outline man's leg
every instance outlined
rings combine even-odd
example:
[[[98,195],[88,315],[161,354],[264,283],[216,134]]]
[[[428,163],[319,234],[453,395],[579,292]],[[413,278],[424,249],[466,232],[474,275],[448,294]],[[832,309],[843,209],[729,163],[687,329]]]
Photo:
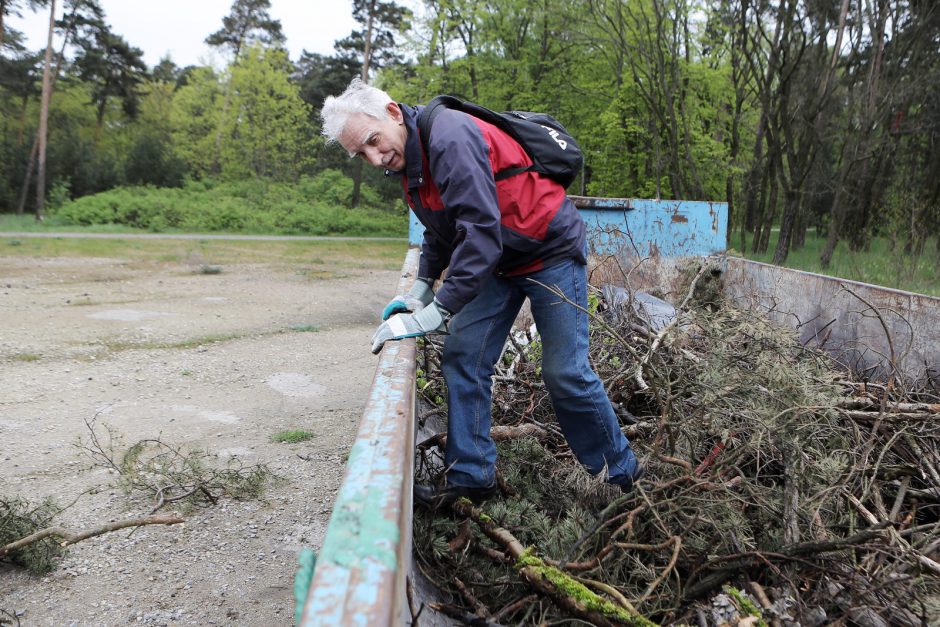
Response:
[[[450,324],[450,335],[445,338],[442,369],[448,388],[448,433],[445,459],[448,484],[466,487],[492,486],[495,482],[496,447],[490,435],[492,402],[492,377],[496,361],[499,357],[509,332],[525,297],[510,281],[493,276],[484,283],[479,294],[454,317]]]
[[[568,261],[519,279],[519,285],[529,297],[533,316],[543,343],[542,375],[550,394],[557,419],[574,454],[592,475],[607,469],[608,481],[629,489],[642,472],[628,441],[620,430],[618,421],[601,382],[589,363],[588,313],[586,267],[575,261]],[[571,303],[542,286],[527,279],[560,289]]]

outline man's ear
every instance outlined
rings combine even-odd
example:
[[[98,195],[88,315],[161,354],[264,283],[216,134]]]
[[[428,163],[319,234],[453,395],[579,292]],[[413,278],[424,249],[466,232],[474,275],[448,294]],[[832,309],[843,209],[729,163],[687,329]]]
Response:
[[[386,105],[386,109],[389,115],[396,123],[401,124],[403,121],[403,114],[400,108],[396,102],[392,101]]]

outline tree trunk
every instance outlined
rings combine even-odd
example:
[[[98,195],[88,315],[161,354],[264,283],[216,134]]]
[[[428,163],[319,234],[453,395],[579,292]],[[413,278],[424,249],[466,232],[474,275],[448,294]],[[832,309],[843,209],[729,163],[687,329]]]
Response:
[[[55,0],[50,1],[50,15],[47,46],[45,53],[42,87],[42,97],[40,115],[38,160],[36,190],[36,221],[42,221],[45,199],[46,171],[46,153],[48,134],[48,117],[52,86],[52,48],[55,24]]]
[[[361,79],[363,83],[368,83],[371,60],[373,18],[375,6],[375,0],[372,0],[369,5],[364,45],[363,65],[362,66]]]
[[[940,273],[940,235],[935,235],[935,263],[938,273]]]
[[[834,251],[839,241],[844,219],[845,211],[842,206],[842,186],[840,183],[836,188],[830,212],[831,217],[827,236],[827,240],[820,255],[820,262],[821,266],[824,270],[829,268]]]
[[[4,16],[7,10],[7,0],[0,0],[0,49],[2,49],[4,42]]]
[[[364,46],[363,64],[360,78],[363,83],[368,83],[371,60],[373,18],[375,7],[375,0],[372,0],[369,5]],[[356,207],[360,204],[361,198],[361,190],[363,175],[363,167],[361,159],[354,162],[352,176],[353,182],[353,186],[351,202],[351,207]]]
[[[104,97],[98,105],[96,112],[96,123],[93,141],[95,148],[97,148],[100,141],[100,138],[103,125],[103,119],[105,115],[107,103],[107,97]]]
[[[679,100],[679,114],[682,121],[684,153],[689,171],[689,180],[686,185],[686,198],[690,195],[696,200],[705,200],[704,185],[698,171],[696,160],[692,152],[692,135],[689,125],[689,118],[687,104],[688,78],[684,77],[682,81],[681,96]],[[688,12],[681,19],[683,28],[684,42],[687,68],[692,66],[691,55],[692,45],[688,25]],[[672,49],[670,56],[670,66],[673,73],[673,81],[678,82],[681,73],[677,64],[678,50]],[[673,28],[676,29],[678,20],[674,20]],[[674,33],[673,42],[679,39]]]
[[[781,0],[778,9],[766,71],[758,80],[758,93],[761,104],[761,110],[755,140],[752,162],[752,168],[747,187],[746,228],[755,230],[753,246],[756,253],[763,238],[757,232],[763,226],[756,223],[761,207],[757,204],[758,191],[764,188],[764,184],[758,184],[762,174],[766,182],[766,177],[774,178],[773,168],[769,162],[768,167],[762,170],[761,165],[764,152],[764,138],[770,118],[772,95],[776,78],[777,68],[780,51],[780,44],[785,18],[787,1]],[[754,49],[759,49],[760,44],[756,44]]]
[[[745,100],[744,89],[745,76],[742,70],[741,60],[747,53],[746,19],[748,5],[745,1],[741,3],[740,25],[743,34],[736,44],[734,35],[732,35],[731,57],[732,77],[732,83],[735,89],[734,113],[732,118],[731,143],[729,154],[729,164],[736,164],[740,147],[740,132],[741,118]],[[726,247],[731,248],[736,209],[734,199],[734,186],[735,174],[730,170],[726,178],[726,199],[728,203],[728,226],[726,240]],[[745,234],[742,219],[742,236],[741,251],[746,249]]]
[[[767,252],[769,245],[769,238],[776,215],[779,179],[776,172],[778,167],[777,161],[778,155],[770,154],[767,171],[767,184],[769,188],[768,198],[765,204],[762,220],[756,225],[753,243],[753,252],[757,254],[763,254]]]
[[[745,213],[743,217],[742,229],[751,232],[755,230],[757,217],[761,208],[758,202],[760,191],[763,186],[762,179],[762,169],[761,165],[764,159],[764,138],[766,123],[765,115],[762,111],[756,132],[754,147],[752,153],[752,166],[745,183]]]
[[[837,66],[846,24],[849,0],[842,0],[836,36],[825,81],[822,82],[820,88],[820,101],[828,97],[828,92]]]
[[[38,154],[39,136],[39,132],[37,129],[30,152],[23,184],[16,213],[21,216],[24,213],[30,185]],[[65,50],[76,24],[76,17],[74,7],[72,13],[70,13],[63,36],[62,44],[56,58],[56,63],[54,72],[52,76],[50,88],[50,97],[56,83],[64,58]]]
[[[39,140],[39,132],[36,133],[30,152],[26,170],[24,177],[24,182],[21,191],[16,213],[18,215],[23,215],[28,195],[28,193],[35,165],[37,160]]]
[[[779,183],[777,176],[770,176],[769,180],[770,192],[768,202],[765,211],[765,217],[759,245],[761,254],[765,254],[769,247],[769,240],[773,225],[776,218],[776,213],[778,201]]]
[[[796,217],[799,210],[799,195],[796,190],[790,189],[785,192],[786,199],[786,203],[781,222],[779,236],[772,262],[775,265],[781,265],[785,262],[789,252],[792,232],[796,221]]]
[[[800,250],[805,244],[805,240],[807,229],[807,221],[806,210],[797,213],[790,245],[791,250]]]

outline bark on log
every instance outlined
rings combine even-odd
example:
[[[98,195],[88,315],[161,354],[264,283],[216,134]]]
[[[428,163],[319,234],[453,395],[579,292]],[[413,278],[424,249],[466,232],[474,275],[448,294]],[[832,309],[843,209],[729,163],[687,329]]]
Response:
[[[460,499],[453,506],[454,511],[473,520],[490,539],[498,543],[511,556],[516,560],[518,573],[535,591],[548,597],[559,607],[575,617],[601,627],[614,627],[620,625],[633,625],[643,627],[656,625],[643,616],[629,613],[625,609],[598,596],[569,576],[550,566],[527,550],[511,532],[497,525],[479,510],[475,508],[469,500]],[[577,595],[571,592],[577,588]],[[560,578],[566,581],[560,583]]]

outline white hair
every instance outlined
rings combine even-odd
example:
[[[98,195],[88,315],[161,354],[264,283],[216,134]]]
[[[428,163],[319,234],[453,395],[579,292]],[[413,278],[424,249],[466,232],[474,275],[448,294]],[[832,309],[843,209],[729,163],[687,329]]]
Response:
[[[322,134],[331,142],[337,141],[339,136],[343,131],[351,114],[356,113],[362,113],[377,119],[390,115],[387,110],[388,103],[392,102],[392,98],[385,92],[363,82],[359,77],[354,77],[342,95],[327,97],[320,113],[323,124]]]

